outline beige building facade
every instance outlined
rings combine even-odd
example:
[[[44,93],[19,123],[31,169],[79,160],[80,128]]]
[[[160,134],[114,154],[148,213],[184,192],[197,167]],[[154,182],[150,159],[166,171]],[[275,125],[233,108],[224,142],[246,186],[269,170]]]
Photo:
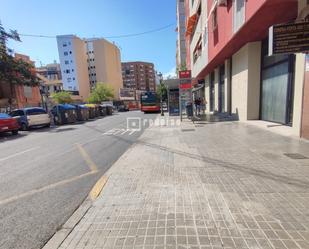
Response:
[[[112,87],[114,91],[114,95],[115,99],[119,99],[119,90],[122,86],[122,78],[121,67],[120,50],[115,44],[111,43],[104,39],[81,39],[73,35],[65,35],[61,36],[57,36],[58,49],[60,61],[63,85],[64,90],[72,92],[76,99],[83,101],[86,101],[90,94],[92,89],[94,89],[97,83],[103,83]]]

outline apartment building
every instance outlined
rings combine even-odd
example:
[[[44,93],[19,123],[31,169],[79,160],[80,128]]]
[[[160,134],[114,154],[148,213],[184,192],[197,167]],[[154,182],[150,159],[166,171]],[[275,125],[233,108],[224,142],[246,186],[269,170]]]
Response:
[[[37,76],[39,79],[42,92],[46,95],[49,96],[54,93],[63,90],[62,78],[60,64],[55,62],[54,63],[48,64],[45,66],[37,67],[36,70]]]
[[[57,36],[58,49],[60,61],[63,85],[64,90],[72,92],[75,95],[80,99],[84,101],[89,97],[91,90],[95,87],[97,83],[103,83],[113,87],[115,99],[119,99],[119,90],[122,86],[121,62],[119,49],[115,44],[111,43],[104,39],[81,39],[73,35],[63,35],[61,36]]]
[[[195,83],[201,83],[205,86],[201,89],[207,102],[206,113],[226,113],[234,115],[241,121],[252,120],[261,120],[279,124],[289,127],[290,134],[297,136],[301,135],[304,124],[308,118],[302,118],[302,113],[308,113],[303,107],[303,95],[308,96],[304,90],[305,53],[271,55],[269,48],[269,28],[274,25],[293,22],[297,19],[298,15],[307,5],[307,0],[261,0],[257,1],[247,0],[186,0],[185,7],[187,15],[186,20],[186,29],[187,59],[189,61]]]
[[[185,0],[177,0],[176,5],[177,28],[177,32],[176,51],[176,65],[178,70],[183,70],[187,68],[186,57],[186,35],[185,37],[186,31],[186,23],[185,4]]]
[[[126,62],[122,63],[122,72],[123,84],[124,88],[132,89],[140,91],[156,91],[156,81],[154,65],[153,63],[143,62]]]

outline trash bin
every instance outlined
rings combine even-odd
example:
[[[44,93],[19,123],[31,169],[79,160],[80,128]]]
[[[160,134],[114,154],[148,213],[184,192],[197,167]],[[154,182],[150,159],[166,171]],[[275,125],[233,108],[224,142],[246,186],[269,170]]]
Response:
[[[186,111],[187,117],[193,117],[193,106],[191,102],[190,102],[186,104]]]
[[[99,110],[100,108],[100,115],[102,116],[106,116],[107,114],[107,108],[105,106],[101,105],[100,104]]]
[[[61,104],[54,106],[51,111],[52,114],[54,118],[54,123],[58,125],[60,125],[74,123],[78,120],[77,119],[76,107],[72,105],[66,104]]]
[[[106,110],[106,115],[112,115],[113,113],[113,106],[109,104],[104,104],[102,105]]]
[[[79,121],[87,121],[89,118],[89,110],[88,110],[89,108],[84,105],[75,105],[76,109],[77,119]]]
[[[89,118],[90,119],[95,119],[98,115],[96,109],[96,105],[92,104],[86,104],[84,105],[88,108]]]

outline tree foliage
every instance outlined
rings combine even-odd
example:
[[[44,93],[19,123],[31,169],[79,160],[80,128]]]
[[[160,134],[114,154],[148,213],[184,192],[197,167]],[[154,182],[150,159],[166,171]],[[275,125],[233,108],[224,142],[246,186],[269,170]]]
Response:
[[[160,99],[162,98],[163,101],[166,101],[167,99],[167,89],[166,84],[165,86],[162,82],[158,85],[157,86],[156,92]]]
[[[8,49],[6,45],[8,40],[11,39],[17,41],[21,41],[18,34],[16,30],[11,30],[7,33],[0,22],[0,83],[20,84],[27,85],[38,85],[38,80],[35,74],[35,70],[32,64],[26,62],[22,60],[16,60],[11,54],[12,50]]]
[[[89,99],[88,97],[88,101],[89,103],[98,104],[104,101],[112,100],[114,97],[113,89],[109,86],[103,83],[97,83],[96,87],[95,88],[91,93]]]
[[[51,96],[54,101],[58,104],[65,104],[72,103],[72,97],[70,93],[69,92],[61,91],[62,92],[53,93],[52,96]]]

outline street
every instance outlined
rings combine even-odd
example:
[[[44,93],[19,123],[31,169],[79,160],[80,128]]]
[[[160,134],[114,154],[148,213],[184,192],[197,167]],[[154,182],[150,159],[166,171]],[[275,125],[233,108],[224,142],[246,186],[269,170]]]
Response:
[[[134,117],[147,118],[153,119],[157,114],[149,114],[145,115],[140,112],[117,113],[112,116],[81,124],[69,125],[47,129],[36,129],[26,132],[21,132],[19,136],[0,135],[0,249],[15,249],[19,248],[40,249],[82,203],[95,183],[110,167],[137,139],[144,131],[127,131],[127,117]]]

